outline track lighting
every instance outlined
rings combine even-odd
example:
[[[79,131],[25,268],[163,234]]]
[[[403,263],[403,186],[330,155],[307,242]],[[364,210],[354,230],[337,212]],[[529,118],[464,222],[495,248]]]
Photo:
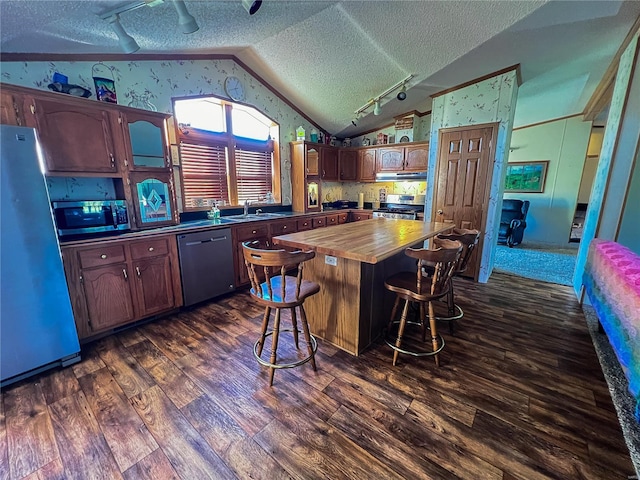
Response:
[[[178,14],[179,19],[178,23],[181,29],[184,34],[189,34],[197,31],[199,27],[195,19],[188,11],[183,0],[173,0],[174,5],[176,10]]]
[[[246,11],[251,15],[255,14],[259,9],[261,7],[262,1],[263,0],[242,0],[242,4]]]
[[[404,100],[406,97],[406,83],[415,76],[412,74],[407,77],[401,81],[394,85],[378,96],[372,98],[364,105],[354,112],[356,116],[356,119],[364,112],[373,105],[374,106],[373,113],[375,115],[380,115],[381,111],[381,107],[380,103],[382,99],[397,89],[402,87],[401,91],[397,95],[397,100]],[[355,123],[353,120],[352,123],[355,127]]]
[[[403,84],[401,89],[396,96],[397,100],[402,101],[406,99],[406,86]]]
[[[108,18],[107,20],[111,25],[113,29],[118,37],[119,43],[121,47],[125,53],[133,53],[139,50],[140,48],[135,39],[128,34],[121,25],[120,20],[119,14],[115,14]]]

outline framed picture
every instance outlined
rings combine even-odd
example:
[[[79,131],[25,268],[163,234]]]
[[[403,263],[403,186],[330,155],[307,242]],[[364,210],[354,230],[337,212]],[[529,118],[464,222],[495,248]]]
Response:
[[[547,169],[549,161],[531,161],[529,162],[511,162],[507,164],[505,184],[505,191],[512,192],[535,193],[543,193],[545,182]]]

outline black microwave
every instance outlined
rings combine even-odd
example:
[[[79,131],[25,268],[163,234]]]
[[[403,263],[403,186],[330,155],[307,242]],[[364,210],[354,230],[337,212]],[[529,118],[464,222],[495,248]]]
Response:
[[[52,202],[53,212],[55,219],[58,236],[106,233],[131,229],[126,202],[122,200],[105,200],[103,201],[60,201]]]

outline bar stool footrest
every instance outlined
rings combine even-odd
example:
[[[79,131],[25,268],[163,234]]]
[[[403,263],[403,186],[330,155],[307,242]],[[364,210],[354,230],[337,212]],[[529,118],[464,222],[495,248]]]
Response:
[[[293,368],[304,364],[310,361],[314,357],[318,347],[316,339],[313,334],[310,334],[311,345],[313,353],[295,362],[280,364],[274,364],[262,359],[258,354],[257,351],[260,340],[256,341],[254,345],[253,352],[255,357],[260,364],[267,367],[278,369]],[[279,333],[286,332],[293,332],[293,329],[281,329]],[[265,334],[265,338],[274,334],[274,331],[270,331]],[[302,333],[299,329],[297,333]]]
[[[454,305],[454,306],[457,311],[457,313],[453,316],[447,317],[443,317],[435,316],[436,320],[441,321],[453,321],[461,319],[464,315],[464,313],[462,309],[459,305],[455,304]]]
[[[404,349],[395,345],[396,337],[392,339],[388,331],[384,340],[386,344],[392,348],[392,349],[401,353],[417,357],[432,356],[437,354],[442,351],[445,346],[444,338],[438,333],[437,336],[439,346],[437,350],[431,350],[422,352],[413,350]],[[426,348],[432,347],[431,343],[431,337],[428,337],[424,344]],[[421,326],[421,322],[407,321],[407,325]],[[393,325],[399,325],[400,321],[394,321]]]

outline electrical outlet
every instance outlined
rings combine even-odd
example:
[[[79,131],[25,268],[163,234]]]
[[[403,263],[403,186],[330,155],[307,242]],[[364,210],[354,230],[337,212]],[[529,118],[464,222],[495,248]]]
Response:
[[[325,263],[329,265],[336,266],[337,266],[337,257],[328,255],[325,255]]]

